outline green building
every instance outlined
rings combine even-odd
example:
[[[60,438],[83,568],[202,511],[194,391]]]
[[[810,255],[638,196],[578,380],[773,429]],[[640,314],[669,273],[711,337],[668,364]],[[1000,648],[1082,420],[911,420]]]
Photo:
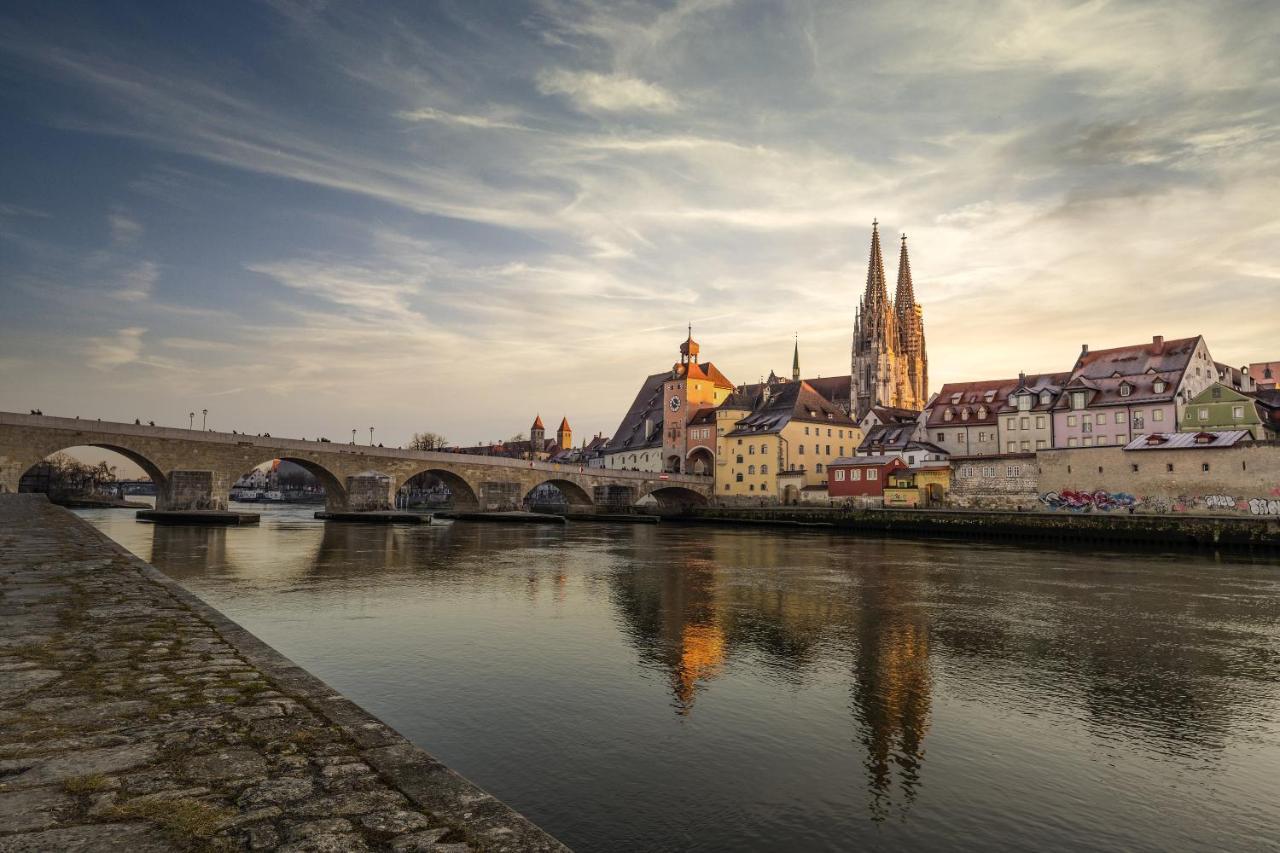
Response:
[[[1185,406],[1179,426],[1181,432],[1221,431],[1226,430],[1248,430],[1253,440],[1264,440],[1269,437],[1254,398],[1220,383],[1215,383],[1191,399]]]

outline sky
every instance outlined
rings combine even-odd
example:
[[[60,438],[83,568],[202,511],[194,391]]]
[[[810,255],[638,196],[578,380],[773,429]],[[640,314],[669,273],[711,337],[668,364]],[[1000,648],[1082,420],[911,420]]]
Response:
[[[916,297],[923,304],[932,385],[1070,368],[1083,343],[1099,348],[1203,333],[1216,359],[1234,364],[1280,359],[1280,8],[1273,2],[870,2],[686,0],[679,2],[226,2],[5,3],[0,23],[0,409],[179,425],[206,408],[210,428],[340,440],[353,429],[393,446],[426,429],[463,444],[504,438],[567,414],[578,438],[613,431],[646,375],[670,368],[689,322],[708,359],[738,384],[788,370],[796,334],[805,376],[847,374],[854,308],[865,284],[871,219],[881,221],[891,282],[896,276],[898,233],[908,234]]]

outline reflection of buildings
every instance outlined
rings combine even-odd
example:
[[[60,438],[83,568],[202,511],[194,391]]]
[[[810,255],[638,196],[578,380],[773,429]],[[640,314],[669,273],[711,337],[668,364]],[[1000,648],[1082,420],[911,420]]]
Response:
[[[866,750],[865,765],[869,774],[870,809],[875,820],[886,818],[892,803],[895,778],[902,791],[904,811],[915,798],[923,756],[923,740],[929,724],[932,685],[929,664],[929,628],[924,614],[911,606],[903,607],[897,580],[887,576],[882,586],[865,590],[854,663],[854,712],[860,727],[860,740]]]

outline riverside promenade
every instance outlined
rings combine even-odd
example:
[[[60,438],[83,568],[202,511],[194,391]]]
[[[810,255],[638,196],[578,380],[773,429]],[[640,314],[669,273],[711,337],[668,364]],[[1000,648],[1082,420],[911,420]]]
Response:
[[[564,845],[445,766],[74,515],[34,495],[0,495],[0,851],[170,851],[232,850],[329,851],[566,851]]]

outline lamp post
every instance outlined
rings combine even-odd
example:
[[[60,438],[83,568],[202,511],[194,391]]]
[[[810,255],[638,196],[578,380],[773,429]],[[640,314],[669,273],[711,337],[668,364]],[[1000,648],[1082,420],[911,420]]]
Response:
[[[357,429],[353,428],[352,431],[352,438],[351,443],[353,446],[356,442],[356,437]]]
[[[207,431],[207,421],[208,409],[202,409],[202,430]]]
[[[372,427],[369,427],[370,439],[370,446],[373,446],[373,441],[374,427],[370,426]]]
[[[189,429],[193,430],[194,426],[194,413],[193,411],[189,413]]]

